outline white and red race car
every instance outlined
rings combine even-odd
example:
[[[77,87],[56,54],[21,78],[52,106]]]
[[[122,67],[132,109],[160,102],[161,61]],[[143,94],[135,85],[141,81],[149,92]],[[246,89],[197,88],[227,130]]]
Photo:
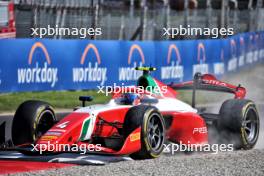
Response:
[[[77,108],[71,113],[59,121],[57,119],[51,105],[45,102],[33,100],[27,101],[21,104],[17,110],[13,121],[12,130],[12,136],[14,144],[18,150],[24,149],[32,144],[39,146],[55,144],[68,144],[70,147],[74,145],[92,147],[95,152],[103,154],[124,155],[128,155],[135,159],[146,159],[159,157],[164,148],[164,142],[169,141],[173,143],[208,145],[209,128],[213,127],[220,137],[225,139],[226,142],[234,143],[235,148],[251,149],[256,144],[259,133],[259,116],[255,105],[252,101],[244,99],[246,92],[245,88],[233,85],[217,80],[214,76],[207,74],[202,75],[197,73],[192,81],[176,84],[166,85],[152,77],[149,73],[156,69],[152,67],[141,67],[136,69],[143,72],[143,75],[139,78],[136,86],[128,87],[115,92],[112,98],[108,103],[88,106],[85,106],[85,101],[91,101],[92,97],[86,96],[79,97],[83,103],[83,107]],[[196,90],[220,91],[235,94],[234,99],[227,100],[222,104],[219,114],[213,114],[201,112],[195,108],[195,98]],[[193,92],[193,103],[190,105],[177,99],[177,89],[191,89]],[[57,148],[52,151],[45,151],[51,153],[65,152],[62,148]]]

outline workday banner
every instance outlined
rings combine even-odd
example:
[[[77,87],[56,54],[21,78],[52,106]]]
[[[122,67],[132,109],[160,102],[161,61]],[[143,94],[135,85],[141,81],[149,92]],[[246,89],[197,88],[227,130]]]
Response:
[[[0,59],[1,81],[0,88],[1,92],[18,91],[60,90],[65,90],[88,89],[114,82],[116,78],[111,75],[117,75],[119,56],[119,42],[96,42],[72,40],[58,40],[54,41],[50,40],[40,40],[18,39],[16,40],[0,40]]]
[[[168,41],[101,41],[79,40],[60,40],[38,39],[4,39],[0,40],[0,93],[7,92],[32,91],[65,90],[96,89],[98,86],[119,84],[128,85],[135,84],[137,79],[142,73],[133,69],[137,66],[152,66],[157,67],[157,71],[151,74],[157,78],[167,83],[184,81],[192,79],[193,75],[197,72],[214,74],[219,77],[227,73],[236,72],[245,67],[251,67],[264,61],[264,32],[240,34],[226,39],[206,40]]]

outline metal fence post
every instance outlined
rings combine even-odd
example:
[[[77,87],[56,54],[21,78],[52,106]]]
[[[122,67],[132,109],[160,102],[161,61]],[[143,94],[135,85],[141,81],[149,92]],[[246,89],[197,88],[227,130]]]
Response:
[[[185,11],[184,16],[184,25],[186,28],[189,23],[189,10],[188,6],[189,4],[189,0],[184,0],[184,13]]]
[[[207,13],[206,22],[206,27],[210,28],[211,26],[210,25],[212,22],[211,17],[212,19],[212,11],[211,4],[211,0],[207,0],[206,3],[206,15]],[[207,38],[210,38],[210,36],[207,36]]]
[[[135,9],[134,4],[134,0],[130,0],[130,5],[129,12],[130,10],[129,15],[129,19],[130,23],[128,23],[128,27],[129,25],[128,29],[128,33],[130,36],[133,32],[133,30],[132,27],[136,24],[131,23],[133,20],[135,23],[134,12],[134,7]]]
[[[225,26],[226,11],[226,0],[222,0],[221,5],[221,12],[220,23],[218,28],[224,28]],[[221,37],[223,37],[222,35]]]
[[[146,23],[145,25],[146,21],[147,11],[146,0],[142,0],[141,5],[141,12],[140,27],[140,40],[144,40],[145,35],[144,35],[146,27]]]
[[[124,28],[125,30],[125,24],[124,15],[122,15],[121,18],[121,23],[119,36],[119,40],[123,40],[125,37],[125,33]]]
[[[189,10],[189,6],[188,8],[189,4],[189,0],[184,0],[184,27],[187,28],[189,23],[189,13],[190,15]],[[183,36],[179,37],[184,39],[185,37],[187,40],[188,36],[187,34],[186,36]]]
[[[165,28],[169,28],[171,27],[170,18],[170,8],[168,0],[164,0],[164,4],[163,9],[164,20],[163,27]],[[166,36],[166,39],[169,40],[170,38],[170,36]]]
[[[248,6],[249,12],[249,18],[248,29],[246,30],[251,31],[252,29],[253,24],[252,20],[253,22],[252,18],[253,8],[252,6],[253,0],[249,0]]]
[[[263,23],[263,21],[261,19],[261,7],[262,5],[261,0],[257,0],[256,11],[255,25],[253,26],[255,26],[255,30],[261,30],[261,23]]]

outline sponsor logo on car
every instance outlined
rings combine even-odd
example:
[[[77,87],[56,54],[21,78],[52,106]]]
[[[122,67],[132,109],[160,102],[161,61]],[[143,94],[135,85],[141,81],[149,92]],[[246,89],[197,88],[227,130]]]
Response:
[[[135,133],[130,135],[130,140],[131,142],[135,141],[140,140],[140,132]]]
[[[193,128],[193,134],[198,133],[199,133],[203,134],[208,132],[207,129],[207,127],[201,127],[199,128]]]
[[[167,66],[165,66],[161,67],[161,78],[164,79],[179,79],[181,81],[183,80],[184,74],[184,68],[181,64],[180,66],[181,60],[181,56],[178,48],[175,44],[171,44],[169,47],[168,51],[167,60]],[[173,50],[176,56],[176,63],[173,59],[172,61],[172,54]]]
[[[205,80],[207,79],[203,80],[203,81],[205,84],[209,84],[219,86],[225,86],[223,87],[227,86],[226,83],[216,80]]]
[[[63,134],[61,132],[49,131],[45,133],[45,135],[52,136],[61,136]]]
[[[51,59],[49,55],[48,51],[44,45],[40,42],[36,42],[31,48],[28,59],[28,67],[20,68],[18,68],[17,73],[17,80],[19,84],[50,84],[51,88],[55,86],[58,80],[58,68],[54,67],[50,67],[51,63]],[[42,55],[41,55],[39,51],[43,51],[42,52],[46,61],[42,64],[38,62],[38,61]],[[34,65],[33,60],[37,60]]]
[[[74,67],[72,70],[73,78],[73,82],[75,83],[94,82],[100,83],[100,85],[104,85],[107,79],[107,68],[105,67],[100,67],[101,62],[101,58],[99,52],[97,48],[94,44],[88,44],[84,50],[84,51],[82,54],[80,62],[81,66],[82,67]],[[93,50],[94,53],[96,58],[96,63],[95,61],[94,66],[90,60],[89,60],[88,64],[85,67],[85,61],[88,54],[90,50]]]
[[[135,44],[133,44],[130,48],[128,56],[128,67],[120,67],[119,70],[119,81],[126,81],[137,80],[138,78],[142,73],[139,72],[134,69],[134,68],[138,66],[141,67],[145,64],[145,57],[142,49],[139,45]],[[136,61],[132,63],[133,56],[136,51],[137,51],[140,57],[141,60],[138,64]]]
[[[41,141],[49,141],[53,140],[58,139],[58,136],[46,135],[45,135],[41,137],[40,140]]]

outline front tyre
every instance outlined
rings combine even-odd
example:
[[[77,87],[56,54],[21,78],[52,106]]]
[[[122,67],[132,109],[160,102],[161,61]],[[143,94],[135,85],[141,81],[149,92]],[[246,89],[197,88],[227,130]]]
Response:
[[[147,159],[156,158],[160,156],[162,152],[164,147],[165,135],[165,125],[164,120],[162,116],[158,110],[155,107],[143,105],[139,105],[139,106],[132,107],[127,113],[124,124],[124,135],[127,136],[134,130],[139,127],[141,127],[141,150],[137,152],[130,155],[131,158],[136,159]]]
[[[47,103],[42,101],[30,100],[22,103],[18,108],[15,114],[12,125],[12,138],[14,145],[26,144],[27,143],[32,143],[34,142],[52,127],[57,121],[53,108]]]
[[[256,106],[252,101],[243,99],[231,99],[224,102],[220,110],[220,118],[217,123],[217,127],[221,134],[222,140],[229,140],[225,142],[233,143],[236,149],[244,149],[248,150],[253,148],[257,142],[259,134],[259,125],[260,125],[258,112],[257,111]]]

